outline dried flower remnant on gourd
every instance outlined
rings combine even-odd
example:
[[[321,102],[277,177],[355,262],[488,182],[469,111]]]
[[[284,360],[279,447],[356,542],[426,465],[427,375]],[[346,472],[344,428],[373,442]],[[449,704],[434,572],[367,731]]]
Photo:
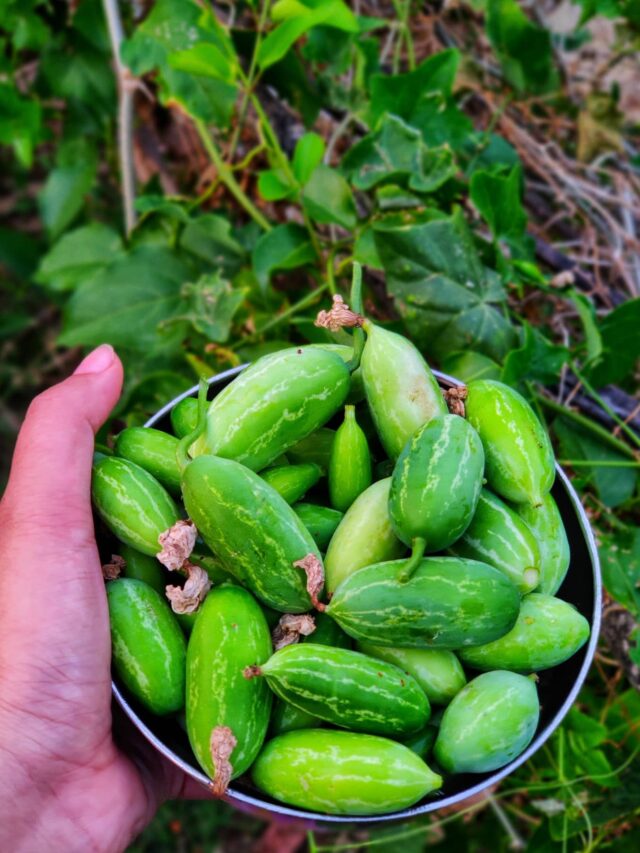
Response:
[[[185,560],[182,570],[187,572],[187,579],[184,586],[167,585],[165,589],[166,596],[171,603],[172,610],[179,614],[192,613],[196,611],[206,596],[212,585],[207,573],[204,569]]]
[[[361,327],[364,321],[364,317],[350,309],[340,294],[333,295],[333,304],[329,311],[320,311],[317,316],[314,325],[334,332],[344,328],[348,328]]]
[[[326,610],[326,605],[319,601],[318,597],[324,585],[324,569],[322,563],[315,555],[310,553],[300,560],[293,562],[294,567],[303,569],[307,577],[306,589],[313,605],[317,610],[322,611]]]
[[[280,619],[273,631],[272,636],[274,647],[276,651],[286,646],[299,642],[301,636],[310,636],[315,630],[316,626],[313,617],[307,614],[284,614]]]
[[[456,386],[442,392],[448,407],[451,415],[457,415],[464,418],[466,415],[466,411],[464,402],[467,398],[468,394],[468,390],[466,386]]]
[[[156,554],[157,559],[168,569],[173,571],[180,570],[193,551],[197,537],[197,529],[191,520],[179,520],[172,527],[160,534],[158,540],[163,549]]]
[[[214,767],[214,775],[210,789],[214,797],[220,798],[225,795],[233,774],[233,768],[229,759],[237,744],[237,740],[230,727],[225,726],[217,726],[211,731],[210,744],[210,751]]]
[[[117,579],[126,567],[126,562],[124,558],[118,555],[112,555],[111,561],[102,565],[102,570],[103,578],[107,581]]]

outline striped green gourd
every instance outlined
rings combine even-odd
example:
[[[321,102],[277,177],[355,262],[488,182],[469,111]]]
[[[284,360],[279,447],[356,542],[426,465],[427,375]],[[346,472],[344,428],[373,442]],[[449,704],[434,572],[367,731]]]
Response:
[[[234,582],[234,576],[225,570],[220,560],[212,554],[203,542],[197,540],[195,548],[188,560],[206,571],[210,581],[215,586],[225,582]]]
[[[198,417],[198,403],[196,399],[192,397],[187,397],[176,404],[171,411],[170,416],[171,424],[176,437],[180,439],[190,434],[196,429]]]
[[[335,435],[335,430],[326,427],[322,427],[298,442],[289,449],[287,454],[292,464],[313,463],[319,465],[324,475],[328,470],[331,452]]]
[[[416,430],[434,417],[448,413],[446,403],[436,380],[425,360],[413,343],[403,336],[385,329],[365,320],[364,326],[367,336],[361,360],[362,375],[366,396],[382,444],[390,458],[397,458],[408,440]]]
[[[434,757],[442,768],[453,773],[483,773],[498,769],[518,757],[532,741],[538,724],[540,707],[535,682],[530,678],[511,672],[498,670],[482,674],[471,681],[452,701],[444,713],[434,748]]]
[[[461,650],[460,655],[464,663],[476,669],[485,670],[503,669],[527,673],[547,669],[558,665],[574,655],[588,639],[590,634],[590,624],[571,604],[549,595],[533,593],[523,598],[519,616],[513,628],[502,637],[490,643]]]
[[[351,649],[353,645],[352,640],[328,614],[319,612],[314,615],[315,629],[310,635],[301,637],[301,642],[310,642],[314,644],[321,644],[344,649]]]
[[[128,427],[117,436],[115,443],[115,452],[117,456],[127,459],[143,468],[151,474],[172,494],[180,494],[181,477],[177,457],[178,439],[168,433],[151,428],[139,427]]]
[[[570,564],[570,546],[562,519],[556,503],[551,494],[547,493],[544,497],[540,505],[514,504],[513,509],[527,525],[536,538],[540,555],[540,579],[537,591],[550,595],[555,595],[564,580]]]
[[[364,490],[372,484],[372,463],[367,438],[357,422],[355,414],[355,405],[346,405],[343,422],[336,432],[331,454],[328,473],[328,484],[331,503],[334,508],[342,512],[346,511]]]
[[[251,771],[253,781],[259,789],[279,801],[308,810],[339,815],[370,815],[385,814],[410,807],[442,785],[442,778],[431,770],[419,756],[401,744],[378,736],[327,729],[303,729],[281,735],[268,742],[258,757]]]
[[[359,367],[351,373],[351,383],[349,393],[347,397],[346,402],[350,404],[357,404],[365,399],[365,394],[361,368]],[[354,354],[353,347],[348,345],[329,343],[315,343],[310,345],[336,353],[348,364],[352,361]]]
[[[250,766],[260,749],[266,734],[270,714],[272,698],[267,685],[259,679],[249,681],[243,677],[244,667],[263,664],[269,658],[272,648],[270,632],[260,606],[246,590],[230,584],[226,584],[211,591],[203,603],[188,643],[186,671],[186,718],[188,737],[197,760],[209,776],[216,781],[216,769],[211,751],[211,735],[215,728],[230,727],[237,743],[230,757],[232,767],[231,778],[238,776]]]
[[[323,726],[323,721],[317,717],[277,697],[273,704],[268,733],[270,738],[283,734],[287,732],[305,728],[317,728]]]
[[[390,647],[455,649],[489,642],[507,633],[515,624],[520,606],[520,597],[517,587],[504,575],[496,569],[480,562],[450,557],[430,557],[422,560],[409,582],[401,580],[405,561],[389,561],[364,568],[349,577],[337,588],[326,610],[348,634],[357,640]]]
[[[553,484],[555,474],[553,450],[548,435],[529,404],[520,394],[506,384],[492,380],[479,380],[469,383],[465,406],[467,420],[479,433],[485,450],[487,483],[492,490],[509,501],[539,505]]]
[[[210,455],[198,457],[188,464],[183,473],[183,496],[186,509],[202,537],[229,573],[233,575],[262,601],[274,609],[291,613],[299,613],[310,609],[311,603],[307,590],[304,572],[292,564],[311,553],[320,559],[320,554],[311,536],[295,512],[277,492],[257,474],[238,462]]]
[[[430,755],[437,736],[438,728],[429,722],[424,728],[413,734],[400,740],[401,743],[421,758],[426,761]]]
[[[358,642],[357,649],[367,655],[394,664],[410,674],[417,682],[426,694],[432,704],[446,705],[463,688],[467,681],[461,663],[452,651],[443,649],[399,648],[380,646],[365,642]]]
[[[474,429],[461,417],[449,414],[433,418],[414,433],[401,452],[394,469],[389,496],[389,513],[394,530],[399,539],[412,548],[412,555],[405,568],[404,576],[407,580],[425,552],[430,553],[441,551],[453,544],[465,531],[472,519],[479,499],[484,469],[484,454],[481,441]]]
[[[131,547],[123,544],[119,549],[119,555],[126,561],[122,576],[143,581],[153,588],[164,598],[165,594],[165,588],[168,582],[167,573],[155,557],[142,553]]]
[[[329,544],[325,558],[325,584],[328,592],[333,593],[342,581],[358,570],[371,564],[393,559],[400,556],[406,551],[406,547],[397,537],[393,529],[388,509],[388,503],[391,478],[385,478],[374,483],[360,495],[347,511],[337,528]]]
[[[281,465],[263,470],[260,474],[263,480],[278,492],[288,504],[293,504],[305,495],[307,491],[317,483],[321,476],[322,472],[320,467],[312,462],[293,465]]]
[[[349,368],[338,354],[312,346],[288,348],[262,357],[244,371],[216,396],[209,406],[205,434],[190,449],[194,455],[205,453],[232,459],[254,470],[260,471],[283,453],[327,422],[344,403],[350,387]]]
[[[124,543],[130,545],[145,554],[154,555],[160,551],[158,536],[173,525],[181,517],[178,508],[164,487],[149,473],[135,463],[116,457],[104,457],[93,466],[92,481],[92,499],[98,513],[110,530]]]
[[[482,489],[474,517],[462,537],[451,546],[450,552],[457,556],[475,559],[493,566],[501,571],[515,583],[523,594],[530,592],[538,586],[540,578],[540,555],[536,539],[522,519],[505,503],[487,489]]]
[[[343,517],[343,513],[332,508],[314,504],[298,502],[293,505],[294,510],[312,536],[318,547],[321,551],[325,551],[331,539]]]
[[[147,708],[155,714],[162,715],[179,711],[184,706],[185,690],[185,668],[186,646],[184,637],[167,602],[151,587],[143,581],[130,578],[124,578],[109,582],[106,588],[111,630],[112,650],[112,662],[116,675],[133,695]]]
[[[372,734],[404,735],[417,731],[425,725],[430,715],[430,706],[426,695],[412,676],[392,664],[371,658],[358,652],[308,642],[304,644],[289,645],[276,652],[266,663],[247,671],[247,677],[264,677],[273,691],[283,700],[334,725]]]

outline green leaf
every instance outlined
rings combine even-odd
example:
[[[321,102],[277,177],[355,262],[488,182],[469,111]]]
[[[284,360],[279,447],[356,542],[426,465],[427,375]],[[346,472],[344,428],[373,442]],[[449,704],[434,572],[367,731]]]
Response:
[[[598,327],[594,306],[591,300],[585,295],[572,290],[567,296],[574,304],[578,313],[584,332],[587,349],[587,355],[589,362],[594,361],[600,357],[603,351],[603,345],[601,333]]]
[[[472,348],[496,360],[502,360],[515,341],[515,333],[510,322],[498,309],[505,299],[504,290],[497,276],[482,265],[462,213],[458,209],[452,216],[435,218],[418,214],[390,215],[375,224],[376,245],[386,272],[387,286],[410,333],[419,347],[440,360],[452,352]]]
[[[124,249],[121,237],[112,229],[100,223],[93,223],[67,233],[43,256],[34,278],[39,283],[54,291],[64,291],[72,289],[88,279],[100,269],[110,264],[123,253]]]
[[[222,127],[228,126],[238,90],[233,83],[237,67],[237,58],[230,38],[211,12],[203,9],[193,0],[158,0],[145,20],[140,24],[131,38],[123,43],[121,50],[122,60],[138,77],[152,70],[157,70],[161,102],[166,105],[176,104],[190,115],[203,121]]]
[[[321,163],[313,172],[305,186],[302,197],[304,207],[309,216],[316,222],[326,224],[334,223],[340,225],[346,229],[351,229],[355,227],[357,220],[355,204],[351,190],[345,178],[337,171]]]
[[[430,149],[425,145],[419,131],[408,125],[395,115],[384,115],[377,131],[367,135],[349,150],[343,160],[342,170],[357,189],[368,190],[382,183],[406,183],[413,191],[425,193],[433,192],[455,174],[456,168],[451,150],[446,147]]]
[[[635,298],[622,304],[605,316],[600,325],[600,333],[602,341],[602,351],[596,364],[590,367],[589,378],[596,387],[601,387],[607,384],[620,382],[632,372],[640,357],[640,298]]]
[[[524,326],[524,340],[520,348],[512,350],[508,353],[504,363],[501,381],[516,387],[521,380],[536,381],[548,384],[557,381],[561,368],[569,360],[570,353],[566,347],[552,344],[537,330],[525,321]]]
[[[615,534],[601,537],[600,553],[603,582],[608,593],[618,602],[630,611],[637,619],[640,615],[640,528],[636,527]]]
[[[392,113],[406,120],[410,120],[415,109],[417,97],[423,97],[425,93],[438,93],[446,98],[450,97],[461,54],[455,49],[446,49],[428,58],[413,71],[395,75],[374,74],[371,78],[371,99],[369,124],[373,127],[384,113]]]
[[[439,92],[424,92],[417,100],[408,120],[410,125],[420,130],[423,139],[428,146],[448,145],[455,151],[463,151],[468,145],[469,136],[473,133],[473,124],[470,118],[458,108],[456,104],[449,101]]]
[[[247,258],[247,253],[244,248],[231,234],[231,223],[223,217],[212,213],[206,213],[190,221],[183,230],[180,237],[180,247],[206,263],[214,270],[219,271],[223,276],[232,277],[237,273]]]
[[[523,234],[526,226],[527,216],[522,204],[521,196],[522,190],[522,171],[520,165],[515,165],[507,175],[485,170],[476,170],[471,177],[470,186],[470,196],[473,203],[488,224],[495,239],[511,237],[517,238]]]
[[[480,379],[501,380],[501,368],[495,361],[480,353],[469,350],[465,352],[452,353],[444,359],[441,365],[443,372],[467,384],[473,380]]]
[[[121,52],[122,58],[136,75],[140,75],[165,64],[172,53],[189,51],[203,42],[214,45],[222,55],[230,62],[237,60],[231,39],[212,13],[202,9],[196,0],[157,0],[144,20],[137,28],[131,39],[124,41]]]
[[[315,169],[322,161],[325,150],[325,144],[324,139],[314,132],[308,132],[301,137],[296,144],[292,161],[292,168],[297,181],[302,187],[306,184]]]
[[[107,341],[117,347],[144,352],[171,342],[170,336],[164,336],[158,331],[158,326],[178,314],[181,302],[180,287],[188,278],[189,272],[185,265],[168,249],[152,246],[141,246],[102,270],[76,289],[68,302],[64,317],[63,331],[59,339],[60,344],[66,346],[95,346]]]
[[[470,176],[477,169],[511,168],[521,162],[516,150],[507,140],[495,133],[481,132],[471,132],[467,136],[462,146],[470,158],[465,172]]]
[[[25,168],[30,168],[33,161],[33,150],[41,135],[41,128],[42,120],[40,103],[34,99],[26,98],[21,96],[13,84],[0,81],[0,145],[12,145],[19,161]]]
[[[228,340],[233,317],[244,300],[244,294],[242,290],[234,289],[230,282],[224,279],[217,273],[202,276],[197,282],[186,284],[182,290],[182,296],[186,299],[188,307],[186,312],[178,318],[189,322],[200,333],[213,342],[224,343]]]
[[[238,90],[236,86],[230,85],[223,81],[185,73],[168,68],[161,75],[160,95],[162,103],[167,106],[176,105],[192,117],[222,128],[229,126]]]
[[[186,50],[173,52],[168,55],[169,65],[176,70],[196,75],[218,79],[231,83],[235,80],[237,71],[235,63],[214,44],[201,42]]]
[[[86,196],[92,188],[96,176],[98,160],[95,150],[84,144],[73,144],[73,153],[68,148],[60,159],[63,161],[50,172],[38,198],[40,214],[51,239],[56,239],[72,222],[83,208]]]
[[[556,89],[559,83],[559,78],[554,63],[550,32],[532,23],[515,0],[487,0],[486,28],[489,39],[502,67],[503,73],[507,81],[519,92],[545,93]]]
[[[188,213],[181,199],[174,199],[168,196],[151,194],[147,194],[136,197],[134,205],[135,209],[141,216],[141,220],[154,214],[186,224],[191,221]]]
[[[589,433],[574,423],[559,417],[554,422],[554,430],[560,442],[563,458],[597,462],[608,461],[628,461],[628,457],[622,455],[596,439]],[[600,467],[596,465],[592,467],[580,467],[578,474],[588,483],[593,484],[602,502],[609,507],[614,508],[628,500],[634,494],[637,478],[636,470],[632,468],[622,468]]]
[[[259,173],[258,180],[258,190],[263,198],[268,201],[275,201],[284,199],[290,197],[295,194],[297,188],[287,182],[287,178],[282,170],[264,170]]]
[[[382,270],[382,263],[376,246],[374,230],[370,225],[366,225],[360,232],[357,237],[355,242],[353,254],[354,259],[364,265],[374,269]]]
[[[262,236],[257,242],[253,252],[253,267],[258,281],[263,290],[267,287],[272,273],[277,270],[287,270],[296,268],[312,262],[316,259],[316,254],[310,242],[308,233],[305,228],[293,223],[287,223],[276,227]]]
[[[269,34],[261,44],[257,56],[258,67],[264,70],[283,58],[296,41],[313,27],[322,24],[350,32],[358,33],[358,21],[346,5],[338,0],[324,0],[313,4],[313,8],[301,3],[287,3],[288,9],[286,19]],[[284,9],[285,5],[277,4],[273,12]]]
[[[608,738],[608,731],[606,726],[594,719],[583,713],[578,708],[574,707],[569,711],[564,726],[579,737],[583,748],[591,749],[603,743]]]

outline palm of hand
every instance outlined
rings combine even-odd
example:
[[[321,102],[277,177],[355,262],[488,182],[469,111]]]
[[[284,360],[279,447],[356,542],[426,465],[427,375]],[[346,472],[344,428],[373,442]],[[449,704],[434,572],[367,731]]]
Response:
[[[121,367],[111,348],[101,348],[86,359],[73,377],[37,398],[29,411],[18,441],[10,481],[0,507],[0,734],[0,763],[6,768],[0,775],[0,802],[10,809],[0,827],[0,839],[9,831],[12,850],[121,850],[150,819],[162,798],[183,794],[184,776],[164,765],[151,751],[140,750],[135,764],[119,751],[112,738],[109,621],[89,499],[93,435],[118,398],[122,378]],[[108,364],[98,371],[87,369],[100,353]]]

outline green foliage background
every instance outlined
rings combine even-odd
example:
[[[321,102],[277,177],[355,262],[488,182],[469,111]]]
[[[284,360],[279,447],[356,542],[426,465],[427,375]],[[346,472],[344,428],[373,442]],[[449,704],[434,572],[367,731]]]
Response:
[[[607,593],[628,613],[631,627],[626,658],[604,649],[575,710],[543,750],[488,800],[453,815],[341,839],[307,838],[310,849],[410,848],[505,849],[521,843],[531,850],[638,850],[640,696],[626,677],[640,661],[634,635],[640,615],[640,528],[638,524],[638,435],[615,415],[616,433],[563,404],[557,385],[571,375],[594,405],[612,414],[601,389],[614,383],[631,395],[637,393],[640,299],[626,299],[604,313],[574,282],[560,282],[539,262],[522,193],[528,177],[516,149],[490,125],[479,127],[468,107],[465,77],[473,58],[463,49],[420,50],[413,39],[418,3],[347,4],[338,0],[279,0],[273,3],[200,4],[192,0],[159,0],[135,11],[124,3],[123,75],[118,80],[104,10],[116,4],[87,0],[71,6],[40,0],[0,0],[0,153],[5,223],[1,225],[0,426],[9,451],[29,397],[70,370],[83,350],[107,341],[116,347],[126,366],[125,392],[102,439],[124,424],[136,424],[196,380],[293,343],[337,339],[312,326],[315,314],[336,293],[346,293],[353,259],[365,265],[367,308],[376,319],[408,333],[434,365],[465,379],[480,375],[502,378],[525,393],[537,407],[597,526]],[[550,35],[513,0],[488,0],[461,6],[492,45],[500,110],[521,99],[537,109],[568,109]],[[217,836],[225,849],[250,849],[263,828],[218,803],[167,805],[132,850],[211,849]],[[125,90],[136,94],[135,146],[154,162],[124,206],[137,221],[127,234],[119,174],[131,148],[117,146]],[[622,16],[632,46],[640,24],[637,2],[581,2],[583,23],[595,15]],[[549,321],[562,304],[575,311],[565,340],[554,340]],[[535,319],[525,309],[532,295],[538,301]]]

